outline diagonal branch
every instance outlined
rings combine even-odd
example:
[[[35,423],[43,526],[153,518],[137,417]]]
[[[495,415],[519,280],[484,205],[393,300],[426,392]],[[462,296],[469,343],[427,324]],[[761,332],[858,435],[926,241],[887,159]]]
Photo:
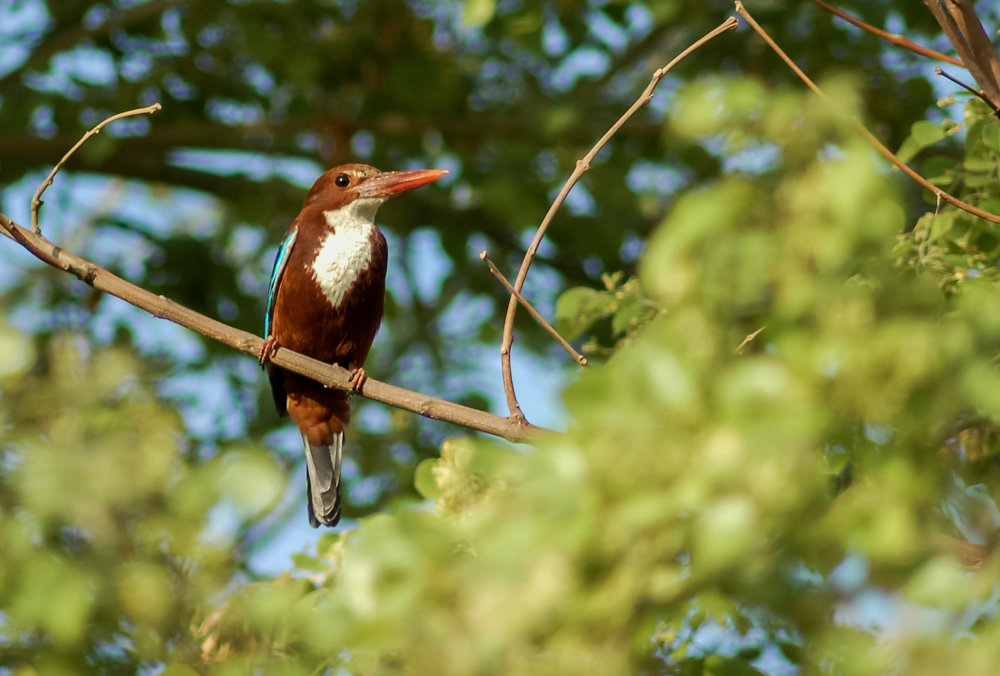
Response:
[[[918,44],[901,35],[888,32],[867,23],[821,0],[813,0],[813,2],[828,11],[850,23],[887,41],[892,44],[909,50],[921,55],[955,65],[960,67],[964,66],[963,61]]]
[[[260,354],[263,339],[250,333],[234,328],[128,282],[98,265],[67,252],[39,234],[17,225],[0,212],[0,231],[20,244],[43,262],[75,276],[95,289],[115,296],[160,318],[166,319],[255,357]],[[508,419],[455,403],[408,390],[369,378],[360,392],[362,396],[433,419],[448,422],[518,442],[529,442],[546,430],[539,427],[516,423]],[[282,367],[313,379],[329,387],[347,391],[351,390],[350,372],[280,347],[272,354],[271,361]]]
[[[566,181],[543,219],[523,259],[513,285],[513,290],[520,293],[529,269],[537,253],[538,248],[556,213],[564,202],[568,194],[585,172],[589,170],[591,161],[629,119],[652,99],[653,91],[662,79],[682,60],[708,42],[721,34],[734,29],[739,25],[739,20],[730,16],[724,22],[688,47],[665,66],[655,71],[647,87],[632,105],[610,128],[582,159],[577,161],[575,169]],[[520,424],[525,424],[525,417],[518,404],[512,378],[510,349],[513,343],[513,324],[519,301],[513,293],[509,300],[504,325],[500,353],[504,388],[511,419]]]
[[[575,350],[538,311],[523,295],[514,288],[484,250],[480,253],[480,257],[487,265],[491,272],[512,295],[523,305],[525,309],[554,340],[581,366],[590,366],[587,358]]]
[[[985,96],[983,92],[972,87],[952,76],[939,67],[935,67],[934,71],[938,75],[944,77],[967,91],[984,102],[988,106],[993,110],[995,116],[1000,117],[1000,107]]]
[[[1000,224],[1000,217],[965,202],[942,190],[904,163],[873,135],[856,117],[853,121],[858,131],[872,147],[913,180],[934,194],[939,200],[943,200],[962,210],[991,222]],[[794,62],[753,18],[740,1],[736,0],[735,4],[737,12],[746,19],[748,23],[789,67],[810,89],[824,100],[834,105],[826,95]]]

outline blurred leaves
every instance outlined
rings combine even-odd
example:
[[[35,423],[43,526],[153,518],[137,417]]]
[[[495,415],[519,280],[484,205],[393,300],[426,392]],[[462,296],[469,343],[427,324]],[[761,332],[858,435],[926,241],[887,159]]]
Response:
[[[557,302],[555,313],[558,331],[567,339],[572,340],[588,332],[592,337],[583,348],[589,352],[611,354],[619,341],[637,332],[660,312],[656,305],[645,296],[637,278],[624,279],[622,272],[603,276],[604,291],[586,287],[574,287],[561,294]]]
[[[235,571],[228,550],[232,535],[207,539],[208,514],[227,495],[212,462],[196,467],[183,462],[179,417],[155,399],[143,365],[127,350],[115,348],[89,353],[81,337],[65,333],[53,340],[31,370],[5,377],[0,385],[5,406],[4,434],[0,454],[0,605],[4,610],[0,633],[4,645],[14,650],[0,659],[5,667],[28,666],[36,654],[77,666],[88,663],[98,670],[113,670],[194,650],[189,627],[203,607],[204,599],[221,591]],[[282,482],[271,462],[265,480]],[[197,509],[178,496],[199,496]],[[260,510],[260,492],[253,499]],[[246,481],[246,472],[233,479]]]
[[[895,182],[857,141],[846,117],[811,108],[802,95],[811,131],[796,139],[795,158],[761,174],[733,176],[686,192],[668,213],[641,258],[638,279],[609,276],[603,289],[570,289],[561,298],[557,314],[565,329],[579,331],[616,315],[620,301],[640,296],[656,310],[611,346],[608,363],[586,370],[565,395],[573,427],[521,454],[463,440],[446,441],[440,459],[423,461],[414,481],[436,511],[409,510],[368,518],[346,536],[322,590],[301,596],[321,621],[323,639],[298,645],[296,661],[372,671],[459,673],[762,673],[795,667],[820,672],[883,673],[890,663],[905,663],[910,673],[935,673],[917,658],[929,643],[969,669],[996,652],[983,641],[997,629],[991,605],[997,562],[991,558],[977,574],[940,552],[935,537],[995,507],[994,473],[976,474],[984,501],[956,491],[952,466],[972,470],[994,428],[992,386],[998,327],[986,280],[943,286],[937,280],[947,261],[916,268],[896,242],[906,228]],[[895,603],[948,618],[915,641],[905,623],[876,643],[861,622],[842,617],[867,593],[883,594],[880,623],[890,622]],[[743,132],[750,141],[784,144],[778,129],[749,108]],[[956,625],[983,638],[972,651],[953,638]],[[965,453],[955,450],[944,427],[963,429]],[[737,354],[748,327],[767,327]],[[330,656],[329,643],[351,647],[349,655]],[[718,122],[729,130],[743,119],[737,115]],[[851,478],[841,484],[846,456]]]

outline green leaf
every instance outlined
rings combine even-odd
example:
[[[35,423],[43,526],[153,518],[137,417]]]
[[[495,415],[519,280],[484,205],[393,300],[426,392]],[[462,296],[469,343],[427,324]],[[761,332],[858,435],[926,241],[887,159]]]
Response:
[[[327,532],[320,536],[316,545],[318,554],[322,557],[331,555],[336,547],[344,541],[344,534],[339,532]]]
[[[641,299],[634,298],[623,304],[615,313],[612,318],[612,330],[614,334],[618,335],[626,332],[644,313],[647,309],[644,305]]]
[[[944,138],[946,134],[945,130],[941,124],[927,121],[917,121],[911,128],[911,134],[915,141],[922,147],[926,147],[935,143]]]
[[[1000,154],[1000,128],[995,124],[988,124],[983,127],[982,136],[983,144],[995,154]]]
[[[967,156],[964,163],[966,169],[973,172],[991,172],[996,169],[997,163],[994,158],[982,156]]]
[[[555,315],[559,332],[568,340],[572,340],[585,332],[598,319],[611,312],[615,304],[615,299],[609,294],[586,287],[574,287],[561,294],[557,302]]]
[[[922,566],[911,576],[905,589],[905,597],[914,603],[942,608],[951,608],[957,610],[965,606],[975,594],[971,594],[962,565],[955,559],[943,555],[932,559]]]
[[[429,458],[424,460],[418,464],[414,476],[414,485],[420,495],[426,499],[437,500],[444,496],[434,472],[440,461],[435,458]]]
[[[6,376],[20,373],[29,367],[35,360],[35,347],[26,335],[10,326],[0,318],[0,380]]]
[[[291,554],[291,558],[297,569],[305,571],[320,573],[325,572],[329,569],[329,563],[321,560],[315,556],[305,553],[299,552]]]
[[[938,213],[933,216],[933,220],[931,226],[929,238],[932,241],[937,241],[947,236],[951,230],[955,223],[955,213],[950,211],[948,212]]]
[[[462,7],[462,21],[465,26],[469,28],[476,28],[481,27],[493,19],[496,9],[496,0],[464,0]]]
[[[942,124],[922,120],[912,124],[910,136],[903,143],[897,153],[898,157],[904,162],[908,162],[923,149],[938,142],[946,137],[946,130]]]

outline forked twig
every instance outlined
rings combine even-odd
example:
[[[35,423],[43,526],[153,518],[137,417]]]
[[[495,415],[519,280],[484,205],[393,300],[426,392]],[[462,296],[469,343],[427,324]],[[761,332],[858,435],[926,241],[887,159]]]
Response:
[[[933,193],[938,199],[942,199],[960,209],[988,221],[1000,224],[1000,216],[985,211],[963,201],[942,190],[904,163],[875,137],[856,117],[853,121],[856,128],[865,140],[889,161],[897,167],[913,180]],[[824,100],[834,105],[821,89],[805,74],[752,17],[740,1],[736,0],[735,4],[737,12],[746,19],[748,23],[789,67],[810,89]]]
[[[512,288],[518,292],[522,289],[528,271],[537,253],[538,248],[552,220],[573,187],[590,167],[590,163],[598,153],[629,119],[640,109],[648,104],[657,85],[679,62],[714,38],[739,26],[739,19],[730,16],[724,22],[688,47],[665,66],[655,71],[647,87],[631,106],[609,129],[582,159],[577,161],[575,169],[566,181],[543,219],[522,261]],[[525,419],[517,401],[512,376],[510,351],[513,341],[513,324],[519,302],[516,296],[512,294],[509,301],[504,323],[501,347],[501,362],[504,388],[510,417],[521,424]]]
[[[813,0],[814,3],[848,22],[885,40],[892,44],[909,50],[924,56],[945,62],[960,67],[965,67],[961,60],[915,43],[902,35],[890,33],[869,24],[821,0]]]
[[[40,208],[43,204],[41,197],[45,190],[52,185],[55,176],[75,152],[91,137],[99,133],[102,128],[113,122],[127,117],[145,114],[153,114],[161,109],[161,105],[157,102],[149,106],[119,113],[105,119],[83,135],[79,141],[72,147],[52,169],[33,195],[31,202],[31,221],[33,233],[40,234],[39,215]]]
[[[525,308],[529,313],[556,342],[573,357],[576,362],[582,366],[590,366],[585,356],[576,351],[537,310],[521,293],[516,290],[490,258],[485,250],[480,253],[480,257],[487,265],[492,273],[503,285]]]

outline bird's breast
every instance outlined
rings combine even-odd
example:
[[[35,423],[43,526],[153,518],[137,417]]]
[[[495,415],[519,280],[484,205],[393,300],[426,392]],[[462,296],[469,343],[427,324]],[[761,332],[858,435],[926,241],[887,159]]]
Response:
[[[377,231],[373,222],[367,219],[355,217],[347,217],[339,210],[324,212],[329,228],[321,237],[311,268],[312,275],[325,297],[335,309],[341,306],[345,296],[361,275],[368,269],[372,262],[374,243]]]

